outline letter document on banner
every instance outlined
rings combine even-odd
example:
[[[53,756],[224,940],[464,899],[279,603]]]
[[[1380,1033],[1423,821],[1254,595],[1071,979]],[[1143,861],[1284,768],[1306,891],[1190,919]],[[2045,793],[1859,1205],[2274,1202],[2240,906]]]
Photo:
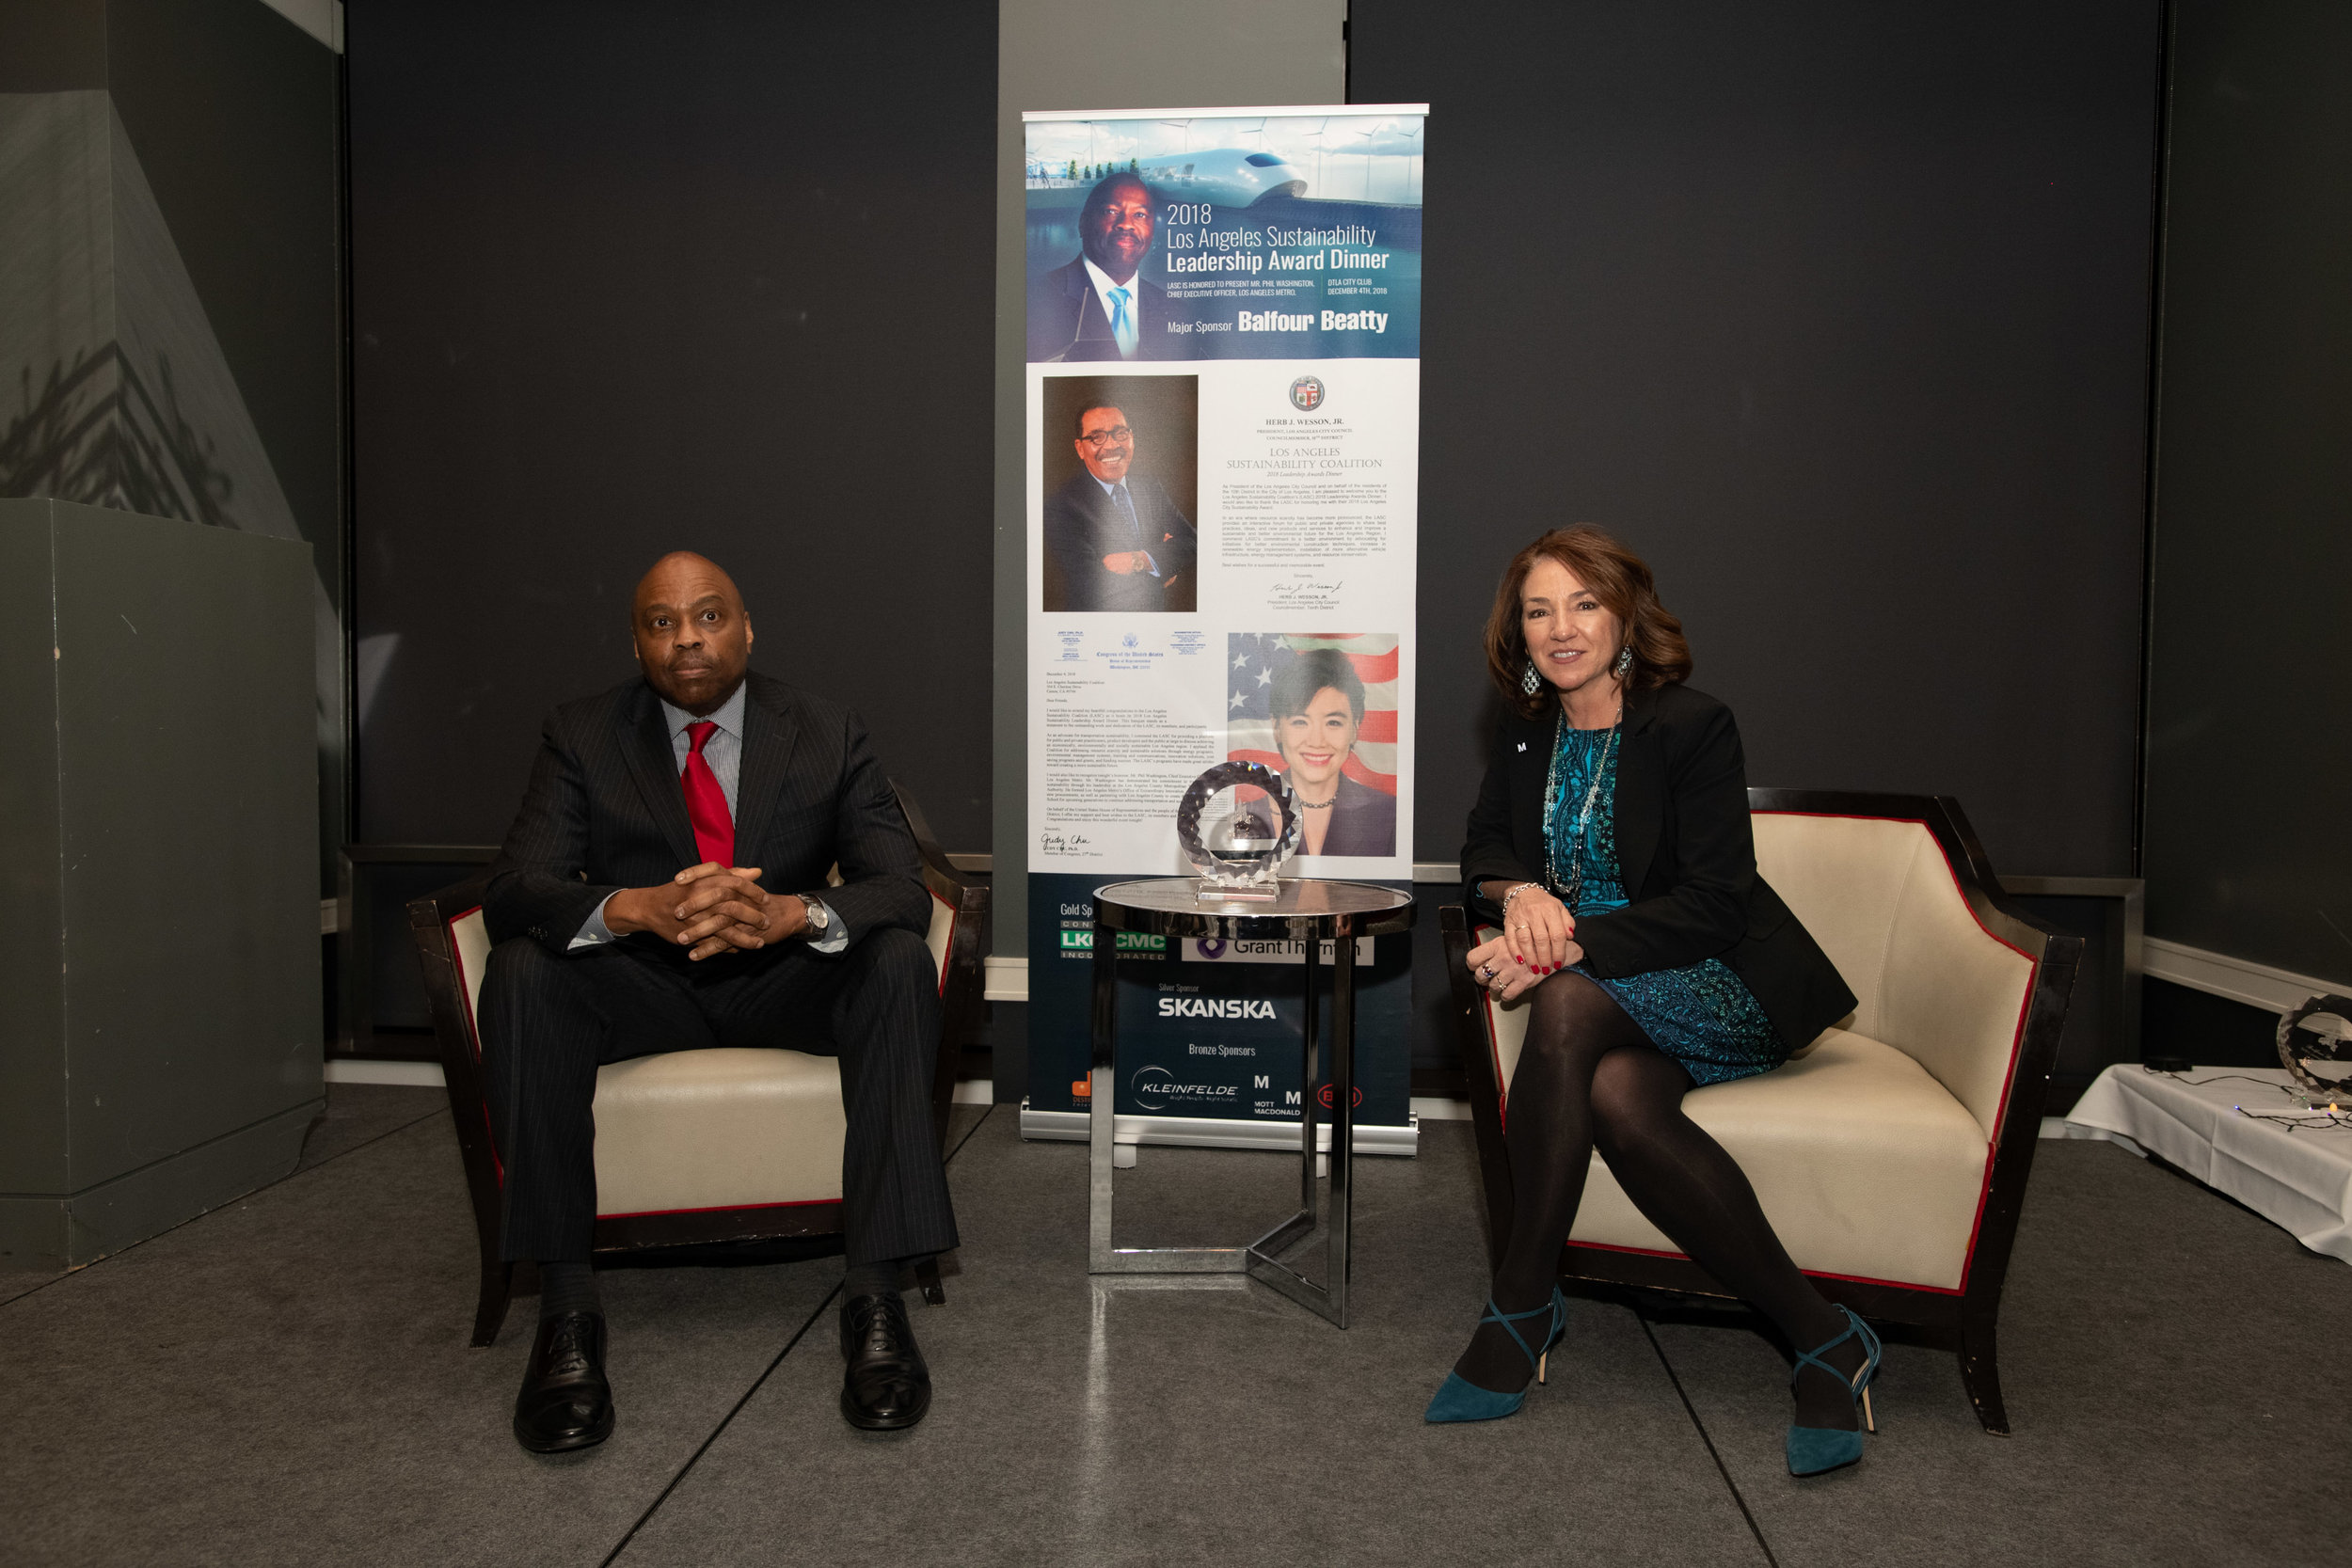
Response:
[[[1025,114],[1026,556],[1031,1076],[1023,1130],[1035,1137],[1084,1135],[1094,889],[1120,879],[1194,875],[1176,837],[1178,801],[1200,772],[1230,758],[1265,763],[1311,802],[1309,840],[1281,874],[1407,884],[1412,848],[1419,358],[1425,105]],[[1327,1037],[1319,1084],[1302,1087],[1303,954],[1287,942],[1193,942],[1128,935],[1120,953],[1118,1110],[1124,1138],[1296,1149],[1302,1093],[1329,1097]],[[1408,1152],[1409,936],[1359,942],[1356,1117],[1361,1151]]]

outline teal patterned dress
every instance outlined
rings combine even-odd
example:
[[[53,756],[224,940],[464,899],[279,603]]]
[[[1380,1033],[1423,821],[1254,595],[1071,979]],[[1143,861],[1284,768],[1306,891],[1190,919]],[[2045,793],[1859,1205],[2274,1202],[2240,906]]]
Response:
[[[1785,1061],[1788,1053],[1761,1007],[1735,973],[1718,958],[1692,966],[1609,978],[1595,974],[1581,963],[1574,968],[1606,990],[1658,1048],[1684,1067],[1696,1085],[1725,1082],[1769,1070]],[[1565,902],[1573,886],[1578,889],[1575,915],[1581,920],[1628,904],[1615,841],[1616,730],[1579,730],[1562,721],[1558,726],[1546,796],[1544,827],[1551,888]]]

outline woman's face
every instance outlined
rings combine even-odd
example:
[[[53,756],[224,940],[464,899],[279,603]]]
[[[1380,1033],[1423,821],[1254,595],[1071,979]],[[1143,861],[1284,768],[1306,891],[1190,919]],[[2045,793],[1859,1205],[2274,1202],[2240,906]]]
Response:
[[[1350,753],[1359,726],[1347,696],[1333,687],[1318,689],[1307,704],[1305,713],[1286,716],[1279,721],[1277,738],[1295,784],[1307,784],[1320,794],[1332,784]]]
[[[1544,557],[1528,572],[1520,592],[1522,629],[1529,654],[1542,676],[1562,692],[1573,691],[1607,673],[1617,654],[1621,633],[1617,617],[1589,594],[1570,570],[1555,560]]]

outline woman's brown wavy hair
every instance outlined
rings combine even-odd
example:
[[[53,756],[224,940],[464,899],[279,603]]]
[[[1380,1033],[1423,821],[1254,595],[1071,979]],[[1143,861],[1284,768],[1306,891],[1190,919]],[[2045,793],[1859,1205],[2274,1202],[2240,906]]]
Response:
[[[1628,689],[1647,689],[1687,680],[1693,663],[1678,620],[1659,602],[1650,567],[1613,535],[1588,524],[1549,531],[1516,554],[1502,576],[1486,630],[1486,651],[1490,675],[1503,699],[1526,718],[1538,718],[1556,705],[1559,692],[1546,681],[1532,697],[1523,689],[1522,679],[1529,661],[1520,615],[1520,594],[1527,576],[1538,561],[1549,558],[1564,565],[1624,627],[1634,654],[1634,665],[1627,679]]]

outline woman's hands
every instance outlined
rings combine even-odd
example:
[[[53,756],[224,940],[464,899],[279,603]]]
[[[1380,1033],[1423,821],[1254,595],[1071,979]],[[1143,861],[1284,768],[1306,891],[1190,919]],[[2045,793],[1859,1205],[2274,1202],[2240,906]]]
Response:
[[[1467,960],[1475,980],[1491,990],[1498,999],[1506,1002],[1514,1000],[1557,971],[1552,968],[1538,968],[1513,956],[1508,937],[1500,937],[1471,950]],[[1582,948],[1571,941],[1565,944],[1568,965],[1581,960]]]
[[[1581,951],[1573,941],[1576,921],[1560,900],[1539,886],[1525,883],[1504,904],[1502,940],[1515,962],[1524,965],[1538,974],[1548,974],[1581,959]]]
[[[1523,885],[1504,906],[1504,927],[1502,935],[1473,949],[1467,958],[1473,975],[1501,1000],[1512,1001],[1550,974],[1582,960],[1583,950],[1574,940],[1575,920],[1556,897],[1537,886]]]

